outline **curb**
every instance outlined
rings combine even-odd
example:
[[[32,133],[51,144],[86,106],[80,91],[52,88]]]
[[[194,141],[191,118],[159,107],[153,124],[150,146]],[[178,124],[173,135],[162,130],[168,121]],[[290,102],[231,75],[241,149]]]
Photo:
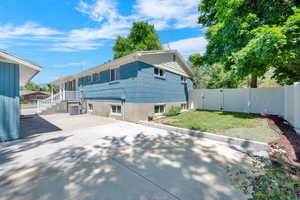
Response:
[[[155,128],[164,129],[164,130],[176,132],[184,134],[188,134],[193,136],[197,136],[203,138],[217,141],[226,143],[227,144],[232,148],[236,149],[236,150],[252,154],[259,156],[268,157],[268,153],[267,152],[269,148],[268,144],[266,143],[259,142],[248,140],[237,138],[227,136],[219,135],[212,133],[198,131],[182,128],[175,127],[167,125],[145,121],[140,121],[136,123],[143,125]]]

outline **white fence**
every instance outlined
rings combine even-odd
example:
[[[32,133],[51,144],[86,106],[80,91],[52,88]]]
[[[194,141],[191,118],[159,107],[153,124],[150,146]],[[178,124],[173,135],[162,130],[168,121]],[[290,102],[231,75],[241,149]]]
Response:
[[[227,89],[203,89],[191,90],[189,93],[189,105],[191,109],[218,110],[237,112],[256,113],[263,113],[277,115],[284,117],[288,121],[296,128],[297,132],[300,132],[300,83],[296,83],[292,86],[287,86],[280,88],[249,88]]]

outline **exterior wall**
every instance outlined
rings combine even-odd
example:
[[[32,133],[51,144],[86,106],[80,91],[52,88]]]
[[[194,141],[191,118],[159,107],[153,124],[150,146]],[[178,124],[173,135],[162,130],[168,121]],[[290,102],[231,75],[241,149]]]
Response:
[[[149,103],[172,102],[180,102],[187,101],[188,97],[188,89],[192,87],[192,83],[189,79],[187,84],[181,83],[181,76],[177,74],[167,71],[165,71],[165,78],[154,77],[154,66],[139,61],[120,66],[120,80],[109,82],[109,70],[107,70],[100,72],[100,80],[95,82],[88,83],[86,78],[79,81],[84,98],[89,101],[108,102],[119,102],[123,100],[127,103]]]
[[[148,116],[153,114],[154,110],[154,105],[161,104],[166,104],[166,110],[169,110],[173,106],[178,106],[188,101],[188,91],[192,86],[192,81],[188,79],[187,83],[181,83],[181,75],[165,70],[165,77],[158,77],[154,76],[154,66],[140,61],[130,63],[120,66],[118,75],[119,79],[114,81],[110,81],[110,70],[105,69],[97,74],[101,78],[95,81],[95,75],[82,77],[78,82],[80,86],[80,90],[83,97],[86,102],[93,105],[93,109],[92,113],[98,115],[123,120],[131,121],[146,120]],[[122,105],[122,115],[116,115],[111,113],[111,104],[118,105]]]
[[[68,103],[64,101],[62,102],[61,102],[48,108],[47,109],[42,111],[40,114],[42,115],[46,115],[58,113],[67,113],[68,111]]]
[[[0,62],[0,141],[3,141],[17,139],[21,137],[20,132],[20,128],[19,93],[19,65]]]
[[[147,120],[148,116],[152,115],[154,111],[154,106],[157,105],[162,105],[160,104],[166,105],[166,111],[167,111],[173,106],[181,106],[181,104],[186,103],[188,102],[185,101],[181,102],[169,103],[171,102],[153,103],[130,103],[112,102],[97,102],[89,101],[88,104],[92,104],[93,106],[93,112],[90,113],[93,114],[101,116],[114,118],[120,120],[132,121]],[[122,115],[115,115],[111,113],[111,105],[121,105],[122,107]]]

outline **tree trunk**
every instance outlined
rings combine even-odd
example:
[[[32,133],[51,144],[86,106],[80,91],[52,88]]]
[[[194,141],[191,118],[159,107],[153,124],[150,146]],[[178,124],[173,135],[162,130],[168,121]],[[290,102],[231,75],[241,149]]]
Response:
[[[257,88],[257,75],[251,74],[251,79],[250,88]]]

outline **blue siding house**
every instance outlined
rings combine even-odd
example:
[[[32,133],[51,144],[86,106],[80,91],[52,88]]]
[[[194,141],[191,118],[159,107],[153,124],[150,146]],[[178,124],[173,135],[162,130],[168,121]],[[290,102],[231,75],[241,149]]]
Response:
[[[25,84],[33,78],[41,69],[41,67],[28,61],[11,54],[5,51],[0,50],[0,141],[4,141],[16,139],[22,137],[21,135],[20,124],[19,87]]]
[[[138,52],[112,61],[75,75],[58,79],[51,83],[59,85],[62,90],[73,91],[79,91],[83,99],[87,104],[89,112],[99,115],[104,116],[131,121],[145,120],[150,116],[160,115],[167,111],[173,106],[180,106],[184,109],[188,109],[188,90],[192,87],[191,74],[191,70],[189,66],[177,51],[148,51]]]

